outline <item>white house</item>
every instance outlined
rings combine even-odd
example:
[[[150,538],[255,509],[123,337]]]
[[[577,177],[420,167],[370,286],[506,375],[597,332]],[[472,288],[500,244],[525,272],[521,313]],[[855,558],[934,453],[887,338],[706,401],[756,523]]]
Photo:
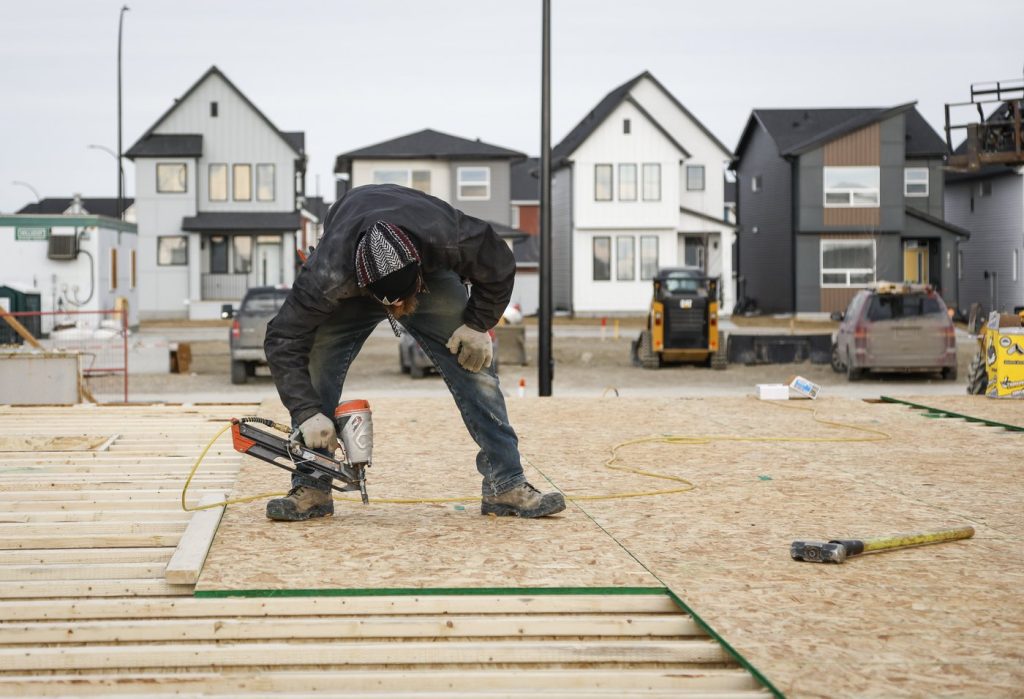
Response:
[[[139,316],[138,292],[141,280],[137,252],[136,225],[104,216],[80,214],[17,214],[0,216],[0,284],[19,291],[39,294],[40,310],[47,313],[58,311],[88,311],[87,316],[49,315],[42,317],[38,330],[49,334],[55,321],[78,323],[84,327],[97,327],[103,316],[94,312],[113,310],[127,304],[129,326],[137,326]]]
[[[647,71],[612,91],[553,149],[553,289],[555,309],[584,315],[644,313],[652,294],[651,281],[658,268],[681,266],[701,268],[707,276],[719,277],[723,315],[730,313],[736,299],[732,256],[736,227],[724,219],[725,205],[723,174],[732,153]]]
[[[250,286],[291,285],[297,267],[296,249],[315,244],[317,218],[304,207],[303,195],[306,163],[303,132],[281,132],[223,73],[213,66],[146,131],[125,155],[135,161],[135,211],[139,232],[140,301],[143,318],[218,318],[222,303],[238,302]]]

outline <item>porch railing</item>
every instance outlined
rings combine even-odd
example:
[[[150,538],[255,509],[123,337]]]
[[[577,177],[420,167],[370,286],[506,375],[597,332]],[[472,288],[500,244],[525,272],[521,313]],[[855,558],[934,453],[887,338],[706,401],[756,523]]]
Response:
[[[249,285],[249,274],[213,273],[203,273],[201,277],[201,296],[203,300],[237,300],[243,297]]]

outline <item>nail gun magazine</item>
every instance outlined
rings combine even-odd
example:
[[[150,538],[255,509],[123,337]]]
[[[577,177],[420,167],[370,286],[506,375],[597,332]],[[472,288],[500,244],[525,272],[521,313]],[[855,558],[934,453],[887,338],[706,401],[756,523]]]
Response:
[[[372,447],[373,439],[372,416],[369,404],[366,400],[349,400],[338,405],[334,413],[335,428],[342,452],[340,460],[304,446],[300,431],[265,418],[255,417],[232,418],[231,428],[233,445],[236,451],[262,460],[292,473],[299,473],[299,467],[308,468],[343,484],[330,483],[332,488],[341,492],[359,491],[364,504],[368,503],[365,474],[372,463]]]

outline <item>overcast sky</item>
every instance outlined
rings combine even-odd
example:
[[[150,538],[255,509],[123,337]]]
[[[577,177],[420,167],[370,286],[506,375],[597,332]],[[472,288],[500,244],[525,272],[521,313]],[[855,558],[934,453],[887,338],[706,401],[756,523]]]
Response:
[[[429,127],[537,155],[540,144],[540,0],[286,0],[129,0],[124,36],[124,150],[212,65],[216,65],[282,130],[305,130],[309,161],[308,194],[314,194],[318,175],[322,194],[333,199],[333,161],[336,154]],[[811,1],[553,0],[552,138],[556,144],[608,91],[647,69],[731,149],[752,108],[892,105],[916,99],[923,115],[941,134],[944,103],[967,100],[971,82],[1021,77],[1024,59],[1020,35],[1024,6],[1019,0],[861,0],[851,3]],[[12,212],[35,198],[14,180],[30,183],[43,196],[115,196],[115,159],[88,144],[116,147],[116,47],[119,0],[0,0],[0,211]],[[134,170],[126,162],[127,192],[134,192]]]

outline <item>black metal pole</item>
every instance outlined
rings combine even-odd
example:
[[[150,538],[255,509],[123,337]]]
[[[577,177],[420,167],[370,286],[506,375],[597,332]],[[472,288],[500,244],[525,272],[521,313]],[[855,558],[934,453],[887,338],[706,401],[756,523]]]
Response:
[[[126,5],[121,8],[119,18],[117,60],[117,184],[118,189],[117,202],[117,215],[119,219],[123,219],[124,182],[122,144],[122,42],[124,13],[130,8]]]
[[[540,276],[539,345],[538,371],[539,395],[546,397],[552,395],[552,273],[552,220],[551,195],[550,102],[550,0],[543,0],[542,43],[541,169]]]

